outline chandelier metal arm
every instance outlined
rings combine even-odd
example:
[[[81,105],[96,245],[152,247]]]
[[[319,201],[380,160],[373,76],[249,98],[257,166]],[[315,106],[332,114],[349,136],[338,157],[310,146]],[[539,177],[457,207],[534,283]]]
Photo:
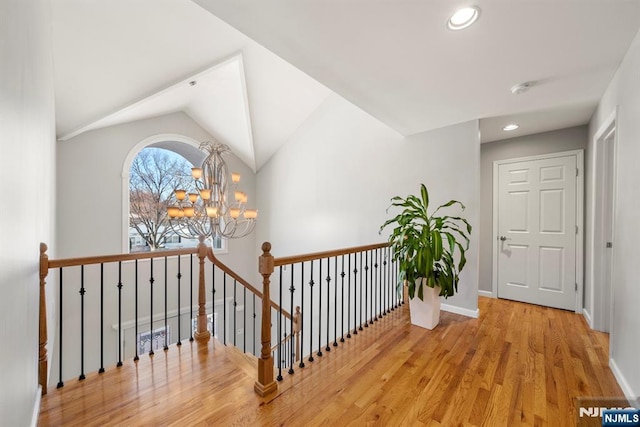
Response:
[[[236,173],[231,174],[232,182],[231,189],[234,197],[230,203],[227,183],[228,171],[222,155],[230,151],[228,146],[219,143],[203,142],[199,148],[208,153],[200,168],[192,168],[193,182],[191,186],[193,193],[183,189],[176,189],[173,194],[174,199],[168,209],[169,223],[173,231],[181,237],[189,239],[201,237],[213,239],[217,237],[228,239],[245,237],[254,230],[258,210],[246,208],[247,197],[245,193],[237,190],[237,185],[240,179],[240,175]]]

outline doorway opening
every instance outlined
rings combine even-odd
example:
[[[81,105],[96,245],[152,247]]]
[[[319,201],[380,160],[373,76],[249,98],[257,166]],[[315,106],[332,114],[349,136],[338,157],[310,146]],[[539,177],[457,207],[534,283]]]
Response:
[[[614,237],[614,217],[616,174],[616,132],[615,117],[612,117],[601,129],[596,135],[594,147],[594,196],[593,200],[594,216],[594,233],[592,257],[592,265],[591,298],[593,314],[592,325],[594,329],[610,333],[612,325],[611,318],[613,312],[614,294],[613,268],[615,247]]]

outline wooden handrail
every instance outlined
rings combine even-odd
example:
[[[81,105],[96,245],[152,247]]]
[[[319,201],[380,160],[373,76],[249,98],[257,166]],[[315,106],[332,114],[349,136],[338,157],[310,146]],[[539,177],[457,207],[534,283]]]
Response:
[[[303,262],[339,256],[354,253],[383,248],[389,246],[388,241],[383,243],[373,244],[341,249],[299,255],[283,257],[274,259],[274,266],[283,266]]]
[[[145,259],[183,255],[198,254],[198,247],[191,248],[151,252],[128,254],[117,254],[97,256],[60,259],[47,261],[49,269],[95,264],[124,261]],[[208,248],[207,256],[211,262],[223,271],[236,280],[257,296],[262,298],[262,293],[217,258],[214,254],[213,249]],[[286,318],[291,319],[291,314],[283,308],[282,313]],[[278,311],[280,310],[279,305],[272,301],[271,306]]]
[[[263,298],[263,294],[244,279],[236,273],[233,270],[218,259],[210,247],[207,253],[208,259],[221,270],[243,285],[246,288],[260,298]],[[273,301],[270,301],[271,307],[280,313],[281,307]],[[286,318],[291,319],[291,314],[283,308],[282,313]]]
[[[286,343],[291,340],[294,335],[289,334],[278,343],[272,346],[271,349],[272,353],[274,351],[278,348],[278,346]]]
[[[126,254],[119,254],[85,257],[71,258],[52,260],[48,260],[48,268],[56,268],[105,263],[124,261],[145,259],[183,255],[196,254],[198,253],[198,247],[191,248],[150,252]]]

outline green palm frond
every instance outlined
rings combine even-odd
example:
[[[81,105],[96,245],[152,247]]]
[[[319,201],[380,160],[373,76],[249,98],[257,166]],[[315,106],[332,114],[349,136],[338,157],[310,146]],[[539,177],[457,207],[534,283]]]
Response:
[[[404,281],[408,282],[409,298],[417,297],[423,300],[423,285],[416,285],[417,278],[424,278],[427,286],[431,287],[440,286],[440,296],[447,298],[457,292],[460,273],[466,264],[466,252],[469,246],[472,227],[466,219],[460,216],[443,215],[435,216],[442,209],[457,207],[464,211],[466,205],[456,200],[452,200],[436,208],[433,213],[428,214],[429,194],[425,184],[420,185],[420,196],[410,195],[404,198],[398,196],[391,198],[391,205],[387,211],[392,208],[402,208],[402,211],[392,218],[384,222],[380,228],[380,232],[390,225],[395,225],[389,237],[392,249],[392,259],[399,264],[398,284],[399,288]]]

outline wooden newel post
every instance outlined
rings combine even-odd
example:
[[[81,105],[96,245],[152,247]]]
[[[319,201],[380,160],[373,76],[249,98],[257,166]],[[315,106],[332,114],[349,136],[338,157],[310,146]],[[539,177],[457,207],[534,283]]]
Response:
[[[197,329],[194,337],[199,344],[207,344],[210,338],[210,334],[207,328],[206,299],[205,276],[205,260],[208,249],[204,242],[205,238],[204,236],[198,236],[199,242],[197,249],[198,251],[197,255],[199,259],[198,306]]]
[[[259,258],[259,272],[263,278],[262,314],[261,331],[261,354],[258,363],[258,378],[254,385],[254,389],[257,394],[261,396],[265,396],[277,390],[277,384],[274,379],[274,361],[271,352],[271,333],[270,278],[274,270],[274,257],[270,254],[271,244],[265,241],[262,245],[263,254]]]
[[[45,243],[40,243],[40,277],[39,300],[39,348],[38,379],[39,383],[42,388],[42,395],[47,394],[47,382],[48,360],[46,345],[48,340],[47,325],[46,300],[46,278],[48,274],[49,268],[48,256],[46,252],[48,248]]]

